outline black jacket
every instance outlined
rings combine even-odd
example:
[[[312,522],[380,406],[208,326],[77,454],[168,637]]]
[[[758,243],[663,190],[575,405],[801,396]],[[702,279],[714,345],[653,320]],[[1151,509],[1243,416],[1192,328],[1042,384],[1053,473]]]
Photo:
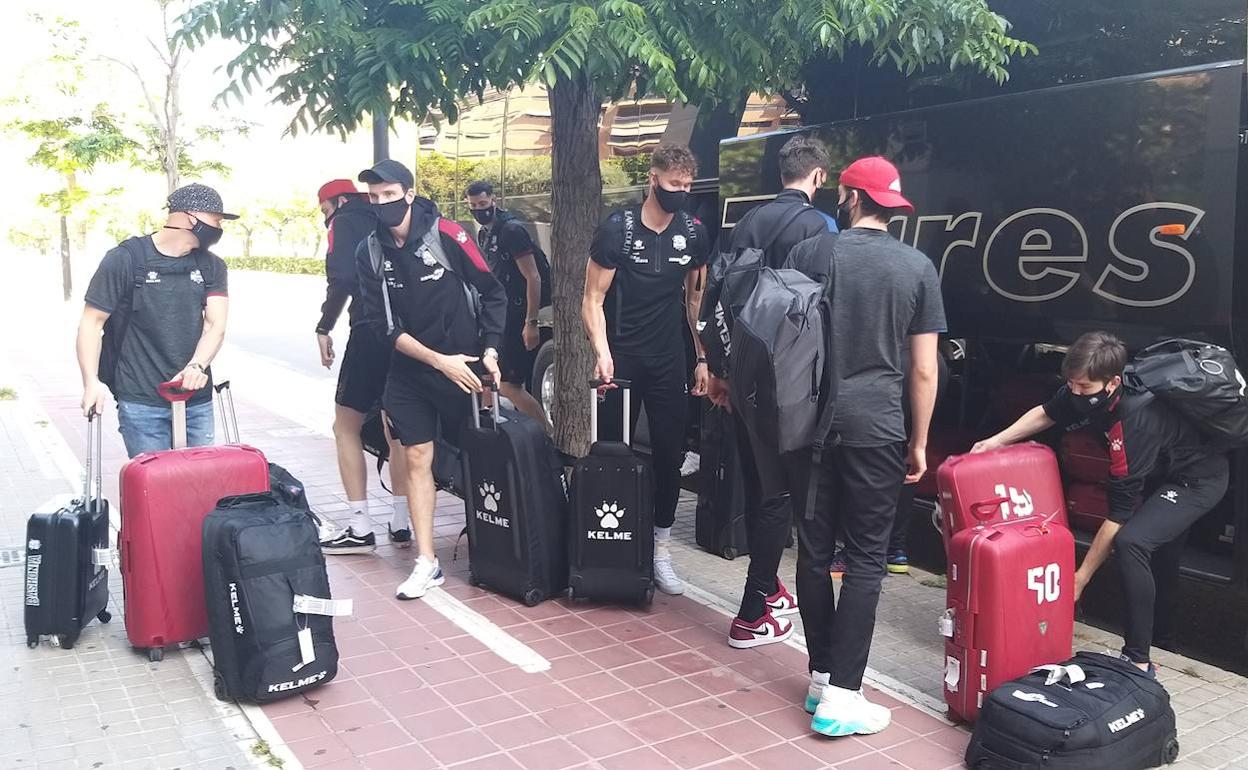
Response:
[[[443,354],[481,355],[483,348],[500,346],[505,320],[507,300],[503,286],[492,273],[473,240],[459,224],[441,217],[435,204],[423,198],[414,199],[410,235],[403,246],[396,246],[388,229],[382,229],[377,233],[384,257],[381,271],[374,270],[366,239],[358,248],[356,257],[361,299],[367,323],[392,346],[405,332],[430,349]],[[451,267],[449,274],[423,246],[421,236],[436,226],[441,247]],[[418,362],[400,355],[394,358],[396,368],[420,368]],[[466,286],[475,290],[478,308],[471,305]],[[387,286],[383,295],[382,278]]]
[[[835,219],[811,205],[810,200],[803,191],[792,189],[785,189],[773,200],[759,206],[747,213],[734,228],[724,233],[730,240],[725,252],[734,253],[747,248],[761,248],[774,234],[775,240],[767,250],[767,260],[770,267],[778,269],[784,265],[791,250],[800,242],[827,232],[837,232]],[[797,214],[786,226],[785,221]],[[783,231],[776,232],[783,224]]]
[[[330,217],[327,235],[326,271],[327,283],[326,299],[322,306],[322,315],[317,326],[318,333],[328,333],[334,328],[348,299],[353,300],[349,310],[349,322],[352,327],[364,323],[363,313],[357,311],[358,281],[355,258],[357,248],[377,226],[376,216],[370,204],[362,197],[352,197]]]

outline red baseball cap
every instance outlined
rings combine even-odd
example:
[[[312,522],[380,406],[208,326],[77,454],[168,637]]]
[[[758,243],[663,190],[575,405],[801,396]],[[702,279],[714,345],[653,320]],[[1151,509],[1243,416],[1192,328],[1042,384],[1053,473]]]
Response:
[[[327,200],[343,195],[353,195],[360,194],[353,181],[345,179],[336,179],[322,185],[318,192],[318,203],[322,203]]]
[[[915,207],[902,195],[901,177],[898,170],[891,162],[881,156],[872,156],[859,159],[846,168],[840,176],[840,184],[846,187],[861,189],[878,205],[891,209],[898,208],[913,212]]]

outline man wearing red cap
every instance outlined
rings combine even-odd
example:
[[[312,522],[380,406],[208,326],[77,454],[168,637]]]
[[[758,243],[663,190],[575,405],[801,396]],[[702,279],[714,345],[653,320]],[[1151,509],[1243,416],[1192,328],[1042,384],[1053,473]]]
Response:
[[[367,469],[360,432],[368,413],[379,405],[390,363],[390,347],[369,327],[354,298],[358,295],[358,278],[355,260],[356,249],[377,227],[377,218],[366,197],[349,179],[335,179],[323,185],[317,194],[328,231],[328,248],[326,256],[327,295],[316,330],[322,365],[329,369],[337,358],[330,334],[348,301],[352,299],[349,310],[350,333],[339,371],[334,429],[339,468],[348,501],[350,520],[346,530],[323,529],[321,546],[326,554],[370,553],[376,548],[367,492]],[[402,452],[391,452],[394,497],[392,517],[387,526],[391,540],[400,547],[410,547],[411,540]]]
[[[918,251],[897,241],[886,229],[894,212],[915,210],[902,194],[899,171],[883,157],[856,160],[840,176],[838,218],[842,233],[822,235],[795,246],[788,265],[821,281],[834,266],[829,367],[839,381],[832,433],[839,440],[810,472],[824,475],[821,488],[832,492],[820,498],[816,510],[799,515],[798,599],[807,639],[811,680],[805,707],[813,714],[812,730],[830,736],[877,733],[890,724],[889,708],[867,702],[860,689],[871,642],[893,520],[902,482],[915,483],[926,471],[926,439],[937,392],[937,336],[946,330],[939,278],[932,262]],[[844,535],[846,571],[838,603],[827,571],[835,551],[838,530]],[[908,449],[902,404],[908,378],[911,428]],[[908,373],[903,368],[903,354],[908,347],[911,360]],[[804,506],[803,495],[796,495],[793,503]]]

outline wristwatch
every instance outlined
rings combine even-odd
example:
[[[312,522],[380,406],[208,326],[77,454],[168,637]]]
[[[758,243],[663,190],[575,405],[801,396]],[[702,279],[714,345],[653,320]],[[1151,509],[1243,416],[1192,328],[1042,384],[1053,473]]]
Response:
[[[527,325],[538,326],[540,322],[539,319],[534,318],[532,319],[527,319],[526,322]]]
[[[498,359],[498,353],[496,349],[492,347],[486,347],[482,354],[482,358],[489,358]]]
[[[698,357],[695,362],[699,365],[708,364],[708,361],[706,357]]]
[[[189,364],[188,363],[187,368],[193,368],[198,369],[202,373],[206,373],[206,367],[203,365],[196,362],[193,362]]]

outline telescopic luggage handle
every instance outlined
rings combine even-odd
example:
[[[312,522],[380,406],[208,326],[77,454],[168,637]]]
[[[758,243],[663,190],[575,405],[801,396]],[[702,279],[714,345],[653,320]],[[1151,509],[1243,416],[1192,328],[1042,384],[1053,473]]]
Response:
[[[182,380],[172,380],[158,385],[158,394],[171,404],[172,414],[172,449],[184,449],[187,445],[186,403],[194,396],[194,391],[182,389]]]
[[[591,444],[598,442],[598,412],[599,390],[610,385],[622,389],[623,405],[622,417],[623,443],[631,446],[631,381],[624,379],[613,379],[609,381],[599,379],[589,381],[589,386],[591,394]]]
[[[221,421],[226,444],[241,444],[238,421],[233,398],[230,380],[225,380],[214,386],[221,405]]]
[[[101,423],[102,415],[93,408],[87,418],[87,438],[88,448],[84,476],[83,501],[87,511],[95,510],[92,504],[102,499],[102,428]]]
[[[501,421],[500,415],[499,392],[498,384],[492,378],[488,378],[483,383],[485,387],[489,389],[493,396],[491,410],[493,425],[496,429]],[[472,411],[474,428],[481,429],[480,417],[481,405],[480,394],[474,391],[471,395],[472,401]]]

